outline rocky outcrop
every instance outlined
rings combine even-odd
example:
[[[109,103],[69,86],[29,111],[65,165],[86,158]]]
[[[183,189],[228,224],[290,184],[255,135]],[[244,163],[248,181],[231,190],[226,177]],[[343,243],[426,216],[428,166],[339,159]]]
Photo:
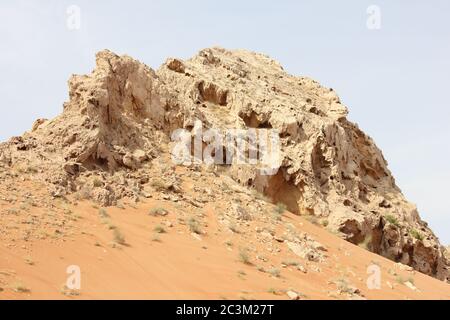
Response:
[[[240,183],[263,193],[274,203],[283,202],[292,213],[318,217],[327,223],[327,228],[340,233],[347,240],[394,260],[411,266],[417,270],[444,280],[448,278],[448,262],[436,236],[420,218],[416,208],[404,198],[387,166],[387,162],[370,137],[346,119],[347,110],[335,92],[308,78],[288,75],[277,62],[264,55],[242,50],[230,51],[220,48],[204,49],[191,60],[169,59],[156,71],[127,56],[119,56],[107,50],[97,53],[95,70],[89,75],[73,76],[69,81],[69,101],[65,103],[63,114],[52,120],[38,119],[31,130],[20,137],[13,138],[0,146],[0,160],[9,167],[23,166],[43,168],[32,174],[37,178],[48,182],[52,196],[59,197],[71,192],[97,201],[104,205],[111,205],[120,197],[136,197],[151,181],[145,170],[161,153],[170,152],[170,134],[178,128],[195,129],[195,120],[200,120],[205,129],[212,128],[220,130],[258,128],[278,130],[281,146],[281,167],[275,175],[262,175],[258,167],[243,164],[221,166],[221,172],[230,176]],[[176,183],[168,176],[162,178],[176,187]]]
[[[365,245],[369,250],[412,266],[419,271],[445,279],[448,274],[445,256],[437,238],[419,216],[415,206],[408,202],[399,190],[383,156],[372,140],[354,124],[346,119],[347,109],[333,90],[320,86],[315,80],[288,75],[278,63],[266,56],[245,51],[229,51],[219,48],[204,50],[188,61],[171,59],[156,72],[170,91],[177,95],[178,105],[182,105],[185,110],[184,127],[195,117],[200,118],[207,127],[232,128],[271,128],[279,130],[282,146],[282,167],[275,176],[261,176],[255,167],[234,165],[229,167],[229,174],[242,184],[254,187],[268,196],[275,202],[284,202],[292,213],[322,217],[328,221],[328,228],[339,232],[352,243]]]

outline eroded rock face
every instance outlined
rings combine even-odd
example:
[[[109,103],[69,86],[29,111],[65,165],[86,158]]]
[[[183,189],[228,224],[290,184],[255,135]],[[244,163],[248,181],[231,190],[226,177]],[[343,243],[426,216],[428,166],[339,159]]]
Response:
[[[443,279],[447,278],[446,260],[437,238],[420,218],[415,206],[408,202],[399,190],[383,156],[372,140],[354,124],[346,119],[347,109],[333,90],[321,86],[312,79],[288,75],[279,64],[266,56],[245,51],[229,51],[219,48],[205,49],[188,61],[170,59],[157,73],[160,79],[167,84],[168,90],[177,94],[178,104],[185,109],[185,126],[194,116],[202,120],[206,126],[217,128],[274,128],[280,132],[283,156],[282,166],[278,174],[271,176],[260,176],[257,169],[247,166],[231,166],[228,173],[242,184],[252,186],[266,194],[275,202],[284,202],[291,212],[327,218],[329,229],[341,232],[343,237],[356,244],[364,244],[369,249],[393,260],[405,263],[420,271]]]
[[[38,119],[31,131],[0,145],[0,160],[11,167],[20,164],[35,165],[44,169],[35,173],[36,178],[47,181],[55,197],[74,192],[80,193],[105,205],[113,205],[118,198],[135,195],[137,190],[143,190],[149,180],[144,171],[161,152],[170,152],[170,133],[179,128],[193,129],[197,119],[201,120],[204,128],[225,129],[269,128],[278,129],[282,151],[282,165],[277,174],[264,177],[256,167],[247,165],[224,166],[223,171],[240,183],[258,190],[266,195],[274,202],[283,202],[291,212],[303,215],[313,215],[328,221],[328,228],[341,233],[344,238],[356,244],[363,244],[370,250],[441,279],[448,278],[447,260],[436,236],[420,218],[416,208],[404,198],[387,166],[387,162],[370,137],[346,119],[347,109],[333,90],[323,87],[312,79],[288,75],[277,62],[264,55],[242,50],[230,51],[220,48],[204,49],[190,60],[170,59],[156,71],[127,56],[118,56],[107,50],[97,53],[96,68],[90,75],[74,76],[69,80],[69,101],[64,104],[64,113],[52,120]]]

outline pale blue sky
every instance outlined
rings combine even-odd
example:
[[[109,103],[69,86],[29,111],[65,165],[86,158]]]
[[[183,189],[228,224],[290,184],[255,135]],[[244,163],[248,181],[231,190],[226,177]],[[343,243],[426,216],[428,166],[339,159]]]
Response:
[[[227,48],[243,48],[266,53],[280,62],[292,74],[309,76],[336,90],[350,111],[350,119],[358,123],[363,130],[372,136],[382,150],[399,185],[409,199],[418,205],[422,217],[427,220],[444,243],[450,243],[450,218],[447,202],[447,188],[450,177],[449,161],[450,155],[449,95],[450,73],[450,0],[419,0],[269,1],[196,1],[114,1],[110,0],[72,1],[57,0],[22,1],[2,0],[0,7],[0,90],[1,100],[0,141],[29,129],[35,118],[52,117],[61,112],[63,103],[67,97],[67,80],[72,73],[88,73],[93,68],[95,51],[108,48],[120,54],[127,53],[156,69],[169,56],[188,58],[202,48],[217,45]],[[378,5],[381,11],[381,30],[369,30],[366,25],[367,15],[366,11],[369,5]],[[66,27],[68,6],[76,4],[81,10],[81,29],[71,31]]]

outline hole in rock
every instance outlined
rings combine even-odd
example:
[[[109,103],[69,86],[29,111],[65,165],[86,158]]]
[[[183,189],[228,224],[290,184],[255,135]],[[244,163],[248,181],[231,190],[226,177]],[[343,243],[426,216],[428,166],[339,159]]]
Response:
[[[198,84],[198,88],[201,100],[204,102],[209,102],[222,106],[227,106],[228,90],[223,90],[216,86],[215,84],[211,83],[207,84],[203,81]]]
[[[277,174],[269,178],[268,186],[264,190],[264,194],[271,199],[274,204],[281,203],[285,204],[288,210],[293,213],[298,214],[302,214],[299,204],[302,198],[302,193],[299,187],[295,185],[291,182],[285,179],[281,170],[279,170]]]
[[[103,171],[107,171],[108,169],[108,160],[103,158],[99,158],[94,155],[91,155],[90,157],[83,162],[83,166],[87,169],[90,170],[97,170],[99,169]]]
[[[272,127],[268,121],[260,121],[256,112],[252,111],[249,115],[241,114],[239,115],[243,120],[247,127],[254,128],[269,129],[273,128]]]

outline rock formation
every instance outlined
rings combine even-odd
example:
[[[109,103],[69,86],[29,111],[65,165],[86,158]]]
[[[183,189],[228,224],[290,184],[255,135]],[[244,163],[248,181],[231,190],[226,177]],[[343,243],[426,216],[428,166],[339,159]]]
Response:
[[[52,196],[57,197],[73,194],[96,201],[104,205],[113,205],[118,198],[143,196],[151,178],[146,171],[152,159],[170,151],[172,131],[181,128],[192,130],[197,119],[201,121],[204,128],[228,129],[269,128],[278,130],[281,143],[282,159],[280,170],[274,176],[262,175],[254,165],[220,165],[220,175],[229,175],[241,184],[260,191],[275,203],[284,203],[291,212],[320,219],[326,227],[353,243],[365,246],[371,251],[411,266],[417,270],[444,280],[449,280],[448,263],[438,239],[419,216],[415,206],[407,201],[395,183],[382,154],[371,139],[354,124],[346,119],[347,109],[333,90],[323,87],[312,79],[288,75],[277,62],[264,55],[242,50],[230,51],[220,48],[203,49],[191,60],[169,59],[156,71],[127,56],[119,56],[107,50],[97,53],[96,68],[90,75],[72,76],[69,82],[69,101],[65,103],[63,113],[53,120],[39,119],[33,125],[31,131],[0,145],[0,160],[6,168],[20,166],[33,173],[34,178],[47,182]],[[176,178],[168,174],[160,178],[174,193],[179,192]]]

